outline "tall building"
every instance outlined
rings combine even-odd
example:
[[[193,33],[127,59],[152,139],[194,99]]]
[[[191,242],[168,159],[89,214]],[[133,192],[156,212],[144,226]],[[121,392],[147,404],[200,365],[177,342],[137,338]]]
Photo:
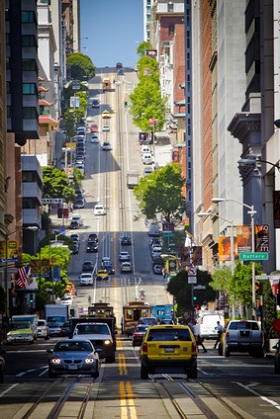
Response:
[[[143,3],[143,18],[144,26],[143,30],[144,36],[144,41],[149,42],[151,42],[151,12],[153,4],[156,1],[154,0],[144,0]]]

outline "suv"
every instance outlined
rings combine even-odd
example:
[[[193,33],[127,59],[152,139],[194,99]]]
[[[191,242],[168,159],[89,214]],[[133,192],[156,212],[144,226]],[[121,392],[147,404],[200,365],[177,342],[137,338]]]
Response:
[[[175,367],[181,367],[189,378],[197,379],[197,346],[192,331],[188,326],[178,325],[159,325],[149,327],[144,337],[140,350],[141,370],[140,374],[142,379],[147,379],[149,373],[154,374],[156,369],[158,368],[162,369]]]
[[[94,267],[93,264],[93,262],[89,261],[85,261],[82,266],[82,272],[92,272]]]

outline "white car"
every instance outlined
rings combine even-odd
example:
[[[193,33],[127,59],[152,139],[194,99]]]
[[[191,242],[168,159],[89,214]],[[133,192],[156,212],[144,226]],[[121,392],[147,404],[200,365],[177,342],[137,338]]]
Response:
[[[110,126],[108,125],[103,125],[102,130],[104,132],[109,132],[110,130]]]
[[[152,155],[152,151],[150,147],[146,145],[142,145],[141,148],[141,154],[147,153],[151,153]]]
[[[94,135],[92,135],[91,139],[91,143],[99,143],[99,139],[98,136]]]
[[[109,142],[107,141],[106,140],[103,144],[102,149],[105,151],[110,151],[112,148]]]
[[[101,204],[96,204],[94,210],[94,215],[105,215],[105,210],[103,205]]]
[[[79,226],[83,225],[83,221],[81,215],[79,214],[73,214],[71,218],[71,221],[77,221],[79,225]]]
[[[142,156],[142,160],[143,164],[153,164],[153,158],[151,153],[144,153]]]
[[[121,251],[119,255],[119,260],[122,261],[130,261],[130,254],[126,251]]]
[[[93,277],[92,273],[86,272],[88,273],[81,273],[80,278],[80,284],[81,286],[86,285],[84,286],[89,285],[93,285]]]
[[[37,331],[37,336],[38,338],[41,337],[45,338],[46,340],[49,339],[49,328],[45,319],[39,319],[37,323],[36,329]]]
[[[132,264],[130,262],[126,261],[124,262],[122,262],[121,267],[121,272],[133,272]]]

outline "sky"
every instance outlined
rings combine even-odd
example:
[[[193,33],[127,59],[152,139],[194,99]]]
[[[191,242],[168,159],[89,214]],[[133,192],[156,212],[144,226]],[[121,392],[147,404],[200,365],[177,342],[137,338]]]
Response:
[[[139,58],[136,52],[139,43],[143,42],[144,38],[143,29],[143,0],[80,0],[80,13],[81,53],[88,55],[91,59],[95,67],[115,66],[117,62],[122,62],[124,67],[134,67]]]

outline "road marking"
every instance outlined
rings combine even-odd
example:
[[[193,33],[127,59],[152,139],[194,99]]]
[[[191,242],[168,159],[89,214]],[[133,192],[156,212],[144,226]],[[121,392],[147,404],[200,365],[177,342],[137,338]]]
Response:
[[[272,405],[277,409],[280,410],[280,405],[276,402],[275,401],[270,399],[265,396],[262,396],[261,394],[254,390],[250,388],[250,385],[252,384],[244,385],[241,383],[233,381],[233,383],[234,383],[245,389],[253,394],[257,396],[262,400],[267,402],[268,403]]]
[[[132,419],[137,418],[137,414],[133,397],[133,393],[130,381],[126,382],[121,381],[119,385],[120,391],[121,419],[128,419],[128,418]]]

